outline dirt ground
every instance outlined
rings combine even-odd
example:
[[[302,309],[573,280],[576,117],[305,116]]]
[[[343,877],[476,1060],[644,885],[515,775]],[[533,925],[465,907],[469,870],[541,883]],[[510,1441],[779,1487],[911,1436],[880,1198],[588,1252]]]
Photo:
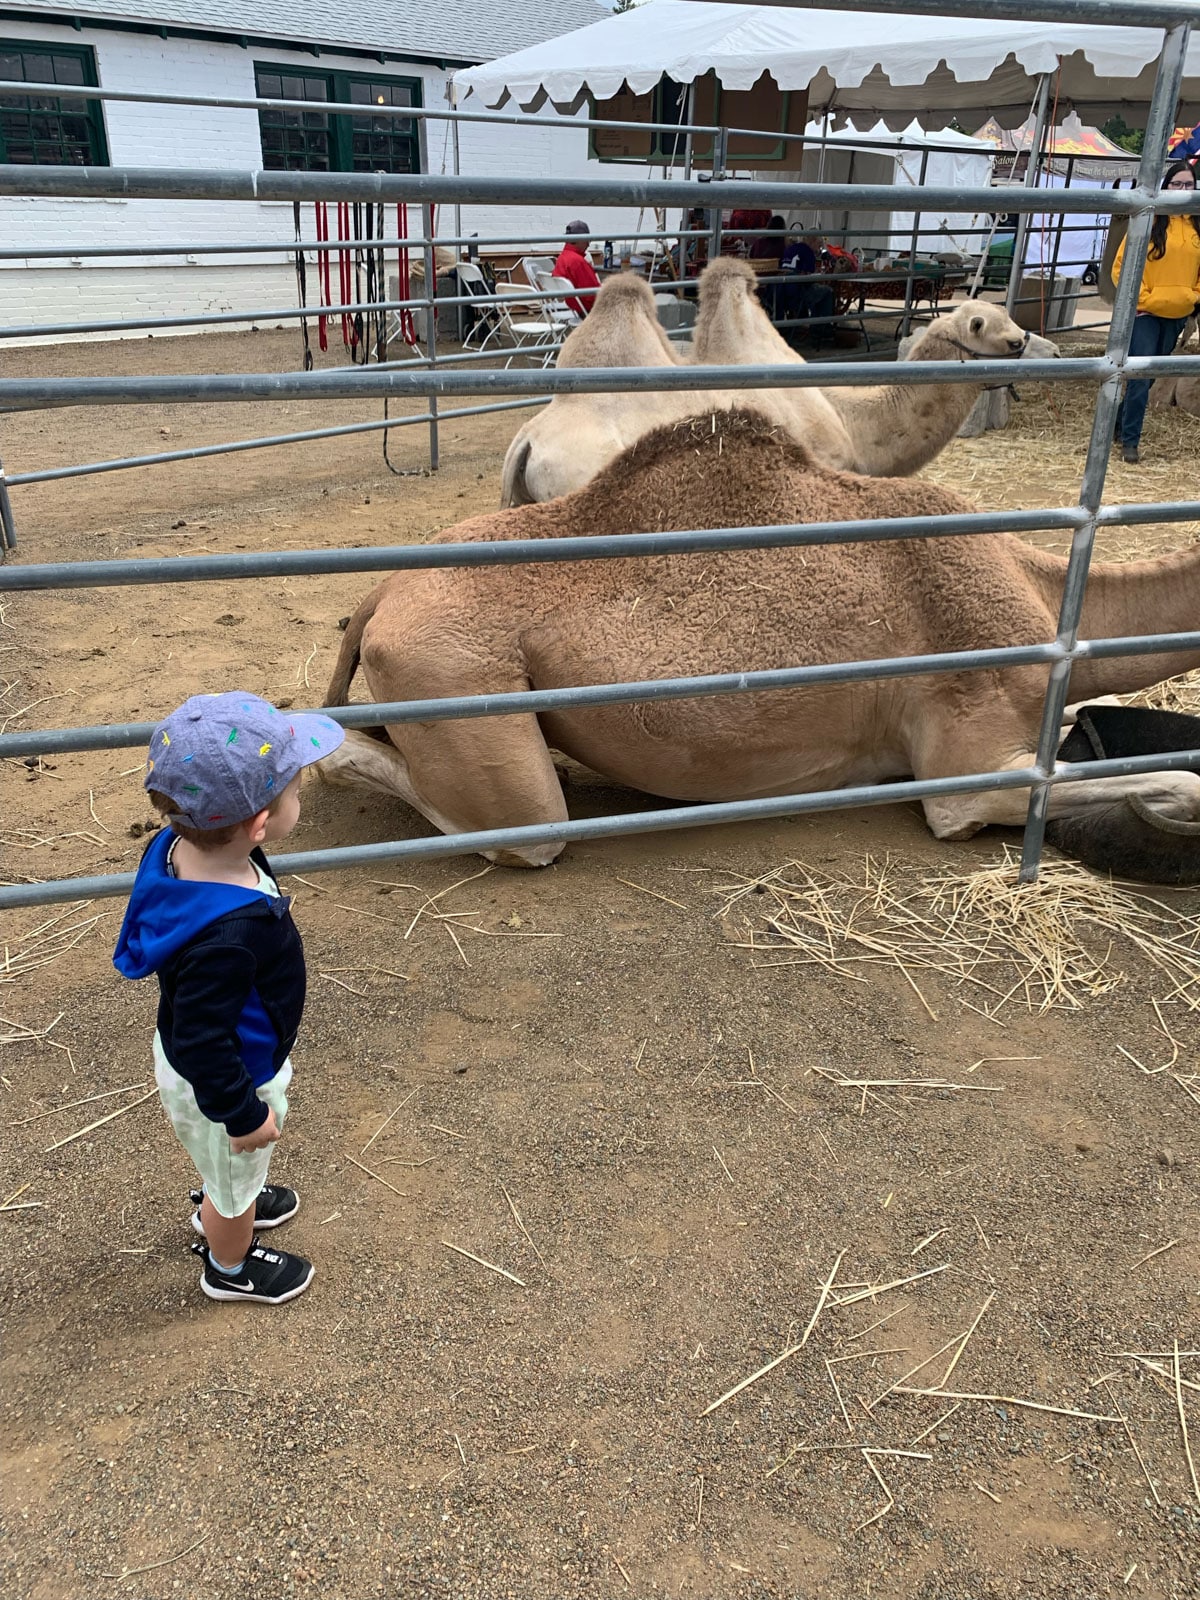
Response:
[[[1195,1073],[1195,1015],[1117,941],[1108,966],[1126,980],[1079,1011],[985,1018],[947,981],[922,984],[929,1010],[896,973],[857,982],[808,966],[763,966],[718,913],[722,887],[799,858],[828,876],[858,873],[865,855],[966,872],[996,861],[1004,835],[938,846],[913,808],[890,809],[575,846],[544,873],[484,872],[473,857],[292,880],[311,973],[291,1116],[273,1172],[302,1192],[302,1213],[278,1239],[317,1261],[313,1291],[281,1311],[215,1305],[200,1296],[185,1214],[190,1172],[148,1092],[154,995],[110,967],[122,904],[106,901],[0,918],[4,1453],[3,1592],[27,1600],[324,1595],[337,1599],[660,1595],[783,1600],[1081,1600],[1200,1595],[1200,1502],[1186,1451],[1200,1457],[1200,1167],[1196,1106],[1170,1071],[1146,1075],[1169,1057],[1153,998]],[[18,490],[19,563],[417,540],[496,501],[500,457],[520,414],[446,423],[437,477],[391,477],[374,435]],[[319,702],[346,616],[370,580],[353,577],[10,595],[0,611],[0,723],[12,728],[154,718],[191,692],[234,684],[301,705]],[[5,880],[132,869],[148,817],[135,750],[0,767]],[[53,411],[4,418],[0,450],[10,471],[373,417],[379,409],[348,404]],[[993,506],[1071,503],[1087,442],[1086,392],[1026,390],[1009,433],[953,443],[929,471]],[[268,333],[0,352],[0,374],[293,368],[297,336]],[[297,849],[415,836],[427,826],[395,804],[308,784]],[[1113,465],[1111,498],[1149,501],[1195,494],[1195,421],[1151,411],[1139,470]],[[637,798],[582,777],[568,793],[573,815],[634,807]],[[1176,526],[1107,539],[1109,553],[1175,548],[1196,532]],[[860,1080],[945,1080],[968,1088],[846,1092],[812,1067]],[[707,1415],[712,1402],[801,1342],[840,1252],[839,1270],[806,1344]],[[424,428],[394,434],[396,464],[421,466]],[[898,1381],[971,1399],[883,1392]],[[1195,917],[1200,893],[1169,900]]]

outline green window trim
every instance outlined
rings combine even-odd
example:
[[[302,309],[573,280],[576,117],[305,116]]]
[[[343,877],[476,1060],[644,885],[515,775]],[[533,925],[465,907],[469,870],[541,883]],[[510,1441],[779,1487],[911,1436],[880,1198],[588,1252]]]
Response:
[[[0,163],[110,166],[102,102],[76,99],[68,94],[57,96],[0,97]],[[95,52],[91,47],[43,43],[35,40],[0,38],[0,83],[53,82],[62,86],[98,87]]]
[[[420,107],[423,103],[421,78],[386,73],[353,73],[298,64],[254,63],[257,97],[302,100],[312,105],[312,111],[262,109],[258,112],[263,164],[266,170],[419,172],[421,168],[421,141],[417,121],[394,117],[371,118],[370,109],[374,103]],[[320,109],[322,103],[362,103],[362,116],[346,113],[330,114]]]

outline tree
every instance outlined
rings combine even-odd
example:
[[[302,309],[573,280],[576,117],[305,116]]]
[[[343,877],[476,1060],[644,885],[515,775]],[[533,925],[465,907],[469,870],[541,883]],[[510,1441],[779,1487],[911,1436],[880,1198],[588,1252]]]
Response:
[[[1131,129],[1126,123],[1123,117],[1118,113],[1111,118],[1102,126],[1100,131],[1115,144],[1133,154],[1141,154],[1143,147],[1145,134],[1143,129]]]

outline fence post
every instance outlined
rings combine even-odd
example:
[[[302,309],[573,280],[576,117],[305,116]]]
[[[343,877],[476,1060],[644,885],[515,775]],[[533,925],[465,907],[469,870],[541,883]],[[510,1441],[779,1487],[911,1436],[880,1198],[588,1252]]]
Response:
[[[2,459],[0,459],[0,554],[15,549],[17,545],[15,522]]]
[[[1026,174],[1026,186],[1038,187],[1041,168],[1042,149],[1045,141],[1049,110],[1051,74],[1042,74],[1038,91],[1029,159]],[[1024,260],[1030,217],[1022,212],[1018,217],[1005,308],[1009,316],[1013,315],[1024,271]],[[1017,161],[1014,156],[1014,174]]]
[[[724,178],[727,156],[728,133],[726,129],[719,128],[713,139],[711,180],[715,182]],[[709,260],[714,261],[720,257],[722,245],[722,208],[717,204],[712,209],[711,238],[709,248]]]
[[[906,281],[904,311],[901,329],[901,337],[907,337],[910,331],[913,305],[913,293],[915,285],[915,265],[918,253],[921,213],[919,209],[914,214],[910,243],[908,270]],[[927,148],[922,151],[917,195],[924,188],[927,175],[929,152]]]
[[[427,203],[422,206],[426,294],[428,302],[426,309],[426,339],[430,370],[436,371],[437,363],[436,258],[434,244],[434,205]],[[434,393],[428,397],[429,409],[429,451],[431,472],[438,471],[440,447],[439,437],[438,398]]]
[[[1133,215],[1128,229],[1121,275],[1116,289],[1106,354],[1118,369],[1100,386],[1079,502],[1087,517],[1073,536],[1058,623],[1057,643],[1072,650],[1078,639],[1088,575],[1112,443],[1121,384],[1121,370],[1127,360],[1139,292],[1154,219],[1153,209]],[[1019,875],[1022,882],[1035,881],[1039,870],[1050,798],[1049,776],[1054,772],[1072,664],[1069,658],[1051,665],[1037,749],[1036,767],[1045,777],[1031,788]],[[1157,193],[1181,90],[1190,26],[1182,23],[1166,32],[1151,101],[1136,186],[1148,197]]]

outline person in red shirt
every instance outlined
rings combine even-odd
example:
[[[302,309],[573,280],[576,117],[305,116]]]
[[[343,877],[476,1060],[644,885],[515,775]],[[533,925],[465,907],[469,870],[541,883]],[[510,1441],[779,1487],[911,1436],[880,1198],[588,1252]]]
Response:
[[[566,296],[566,305],[582,320],[590,311],[595,292],[600,286],[600,281],[585,252],[587,247],[585,242],[580,242],[576,236],[591,233],[588,224],[580,219],[568,223],[565,230],[566,237],[563,249],[554,264],[553,275],[567,280],[579,290],[588,290],[594,293]]]

